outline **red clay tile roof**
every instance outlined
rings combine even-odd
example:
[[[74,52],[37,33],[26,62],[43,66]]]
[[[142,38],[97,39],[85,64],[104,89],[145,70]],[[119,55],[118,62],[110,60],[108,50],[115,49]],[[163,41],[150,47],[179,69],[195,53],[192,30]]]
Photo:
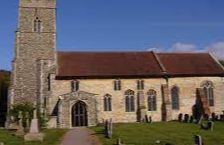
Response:
[[[165,68],[168,74],[172,76],[206,76],[219,75],[223,75],[224,73],[224,71],[220,65],[213,59],[209,53],[160,53],[156,54],[159,56],[161,62]]]
[[[224,76],[224,71],[221,67],[209,54],[205,53],[159,53],[155,54],[154,52],[58,52],[57,55],[58,63],[58,67],[57,78],[61,79],[77,77],[79,78],[86,77],[97,77],[95,78],[104,77],[151,77],[174,76]]]
[[[148,53],[142,52],[58,52],[58,76],[62,76],[85,77],[96,77],[100,76],[107,77],[115,77],[136,76],[162,76],[162,71],[152,52],[146,52]]]

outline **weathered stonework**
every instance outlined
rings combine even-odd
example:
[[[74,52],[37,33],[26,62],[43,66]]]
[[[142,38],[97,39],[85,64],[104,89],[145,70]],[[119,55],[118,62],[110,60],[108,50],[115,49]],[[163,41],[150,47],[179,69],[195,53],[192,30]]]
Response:
[[[167,112],[166,121],[170,120],[177,119],[179,113],[188,114],[192,115],[192,108],[196,101],[196,89],[200,87],[201,83],[206,80],[209,80],[213,82],[215,86],[214,90],[215,102],[215,106],[210,108],[211,112],[220,113],[224,110],[224,102],[223,97],[224,91],[220,88],[224,87],[223,78],[219,77],[190,77],[186,78],[170,78],[168,81],[168,85],[161,85],[163,84],[167,84],[167,80],[162,78],[160,79],[144,79],[145,83],[145,89],[142,91],[144,95],[144,104],[141,100],[141,105],[145,104],[146,108],[146,115],[151,116],[153,121],[163,121],[162,117],[163,113],[162,109],[163,99],[163,93],[162,88],[167,87],[163,90],[166,92],[166,110]],[[136,82],[137,79],[121,79],[122,85],[122,90],[118,91],[114,91],[113,86],[113,79],[84,79],[80,81],[80,91],[96,94],[95,98],[97,103],[97,122],[101,123],[107,119],[113,118],[113,122],[136,122],[138,117],[137,114],[138,105],[137,94],[138,92]],[[52,111],[57,103],[59,96],[68,93],[68,96],[70,96],[71,88],[71,80],[52,80],[52,89],[49,103]],[[133,90],[135,93],[135,112],[125,112],[125,99],[124,92],[129,89]],[[147,100],[147,91],[150,89],[154,89],[157,93],[157,111],[148,111]],[[170,91],[173,86],[179,86],[180,90],[179,94],[180,106],[179,110],[172,110],[171,105],[171,96]],[[110,112],[104,111],[103,104],[103,96],[109,93],[112,97],[112,111]],[[70,114],[66,114],[63,118],[67,120],[71,120]],[[67,111],[71,110],[71,106],[67,108],[70,105],[66,105]],[[69,124],[63,124],[62,126],[70,128]]]
[[[58,114],[59,120],[59,127],[62,128],[70,128],[72,125],[72,109],[73,105],[79,101],[80,101],[84,102],[87,106],[87,112],[88,126],[93,126],[97,125],[97,114],[98,114],[97,110],[97,106],[98,104],[96,98],[95,99],[96,94],[93,94],[85,92],[80,91],[78,92],[73,92],[63,95],[59,97],[59,110]]]
[[[27,101],[32,102],[36,101],[40,94],[38,94],[39,91],[38,80],[40,77],[38,62],[40,60],[55,60],[56,34],[56,0],[20,0],[19,8],[18,27],[15,36],[16,36],[15,43],[15,56],[13,64],[12,81],[11,94],[10,92],[11,98],[11,104],[25,102]],[[34,32],[34,20],[38,17],[41,22],[41,28],[40,32]]]
[[[201,89],[202,82],[208,80],[212,82],[214,86],[214,107],[209,107],[209,111],[220,115],[224,109],[224,77],[173,77],[169,78],[168,76],[159,78],[117,78],[121,80],[121,90],[114,90],[114,78],[103,79],[89,78],[79,80],[79,90],[76,92],[72,91],[71,84],[71,80],[61,80],[57,78],[57,67],[56,36],[56,0],[20,0],[18,26],[16,33],[15,46],[15,57],[13,63],[12,77],[11,78],[12,84],[10,90],[10,105],[27,101],[38,104],[40,112],[49,120],[49,127],[72,128],[72,107],[79,101],[85,102],[87,108],[88,124],[90,127],[98,123],[102,123],[106,120],[112,118],[114,122],[135,122],[144,119],[145,116],[152,117],[152,121],[167,121],[177,119],[179,113],[188,114],[192,115],[192,108],[196,103],[197,94],[196,89]],[[130,90],[135,92],[134,96],[135,110],[132,112],[126,112],[125,107],[125,91]],[[147,92],[151,89],[156,91],[156,99],[157,107],[156,111],[148,111],[148,99]],[[179,89],[179,104],[180,108],[177,110],[172,110],[171,88],[176,85]],[[104,111],[104,97],[107,93],[112,96],[112,111]],[[37,16],[41,23],[41,28],[40,32],[34,32],[34,20]],[[144,90],[138,90],[136,82],[141,79],[144,80]],[[162,67],[165,74],[165,68]]]

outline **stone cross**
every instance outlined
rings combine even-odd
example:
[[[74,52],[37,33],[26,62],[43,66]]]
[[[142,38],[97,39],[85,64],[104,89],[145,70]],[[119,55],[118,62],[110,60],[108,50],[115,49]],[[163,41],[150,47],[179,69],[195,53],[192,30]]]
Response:
[[[43,141],[43,140],[44,135],[43,134],[39,132],[39,127],[38,122],[36,108],[33,113],[33,117],[34,117],[31,122],[29,133],[28,133],[24,136],[24,140],[27,141]]]

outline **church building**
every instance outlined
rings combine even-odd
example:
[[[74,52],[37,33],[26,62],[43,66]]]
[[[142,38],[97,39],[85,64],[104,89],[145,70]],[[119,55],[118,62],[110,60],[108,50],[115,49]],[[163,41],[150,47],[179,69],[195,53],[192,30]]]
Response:
[[[180,113],[192,115],[198,117],[203,114],[211,115],[211,113],[221,114],[224,109],[224,70],[220,63],[211,55],[207,53],[157,53],[152,51],[138,52],[64,52],[56,50],[56,0],[19,0],[19,8],[18,25],[15,36],[15,54],[11,79],[11,85],[9,101],[10,105],[22,103],[26,102],[30,102],[37,106],[42,115],[48,120],[48,128],[70,128],[80,126],[94,126],[108,119],[112,118],[114,122],[133,122],[142,121],[150,117],[154,121],[168,121],[177,119]]]

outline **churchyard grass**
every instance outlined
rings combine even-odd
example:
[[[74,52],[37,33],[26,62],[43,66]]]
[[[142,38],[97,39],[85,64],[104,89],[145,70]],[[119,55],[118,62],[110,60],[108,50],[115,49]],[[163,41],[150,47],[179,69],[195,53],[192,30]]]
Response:
[[[44,141],[42,142],[24,142],[22,137],[17,137],[12,134],[12,132],[2,129],[0,129],[0,142],[2,142],[6,145],[59,145],[59,143],[64,134],[69,130],[63,129],[48,129],[43,131],[44,135],[45,133]]]
[[[102,126],[96,127],[92,127],[96,134],[100,139],[103,145],[112,145],[117,142],[115,141],[119,138],[127,145],[166,145],[164,144],[169,143],[172,145],[193,145],[194,143],[194,135],[201,135],[205,143],[205,145],[224,145],[224,122],[215,122],[214,129],[214,131],[207,130],[201,130],[199,125],[194,124],[190,123],[168,122],[159,122],[157,123],[151,123],[153,124],[145,123],[134,123],[114,124],[113,127],[113,135],[112,139],[109,139],[105,138],[104,133],[104,127]]]

